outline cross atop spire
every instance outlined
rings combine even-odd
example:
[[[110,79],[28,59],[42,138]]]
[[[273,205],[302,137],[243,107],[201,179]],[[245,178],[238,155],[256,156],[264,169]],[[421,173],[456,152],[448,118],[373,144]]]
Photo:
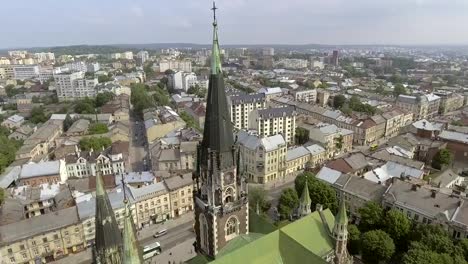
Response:
[[[215,1],[213,1],[213,7],[211,9],[213,12],[213,25],[216,26],[216,11],[218,8],[216,6]]]

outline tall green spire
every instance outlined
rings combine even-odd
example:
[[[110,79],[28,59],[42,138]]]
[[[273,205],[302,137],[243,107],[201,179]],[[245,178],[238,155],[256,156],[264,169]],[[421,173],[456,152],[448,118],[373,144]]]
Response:
[[[143,260],[140,248],[137,239],[135,228],[131,211],[130,204],[127,199],[124,200],[125,206],[124,224],[123,235],[123,264],[142,264]],[[122,188],[126,188],[123,185]]]
[[[344,197],[341,200],[340,205],[340,209],[339,207],[338,213],[335,220],[335,223],[345,226],[346,226],[348,222],[348,218],[347,215],[345,202]]]
[[[96,230],[95,235],[95,242],[96,262],[102,264],[120,264],[122,259],[121,257],[122,241],[121,233],[118,227],[114,212],[112,208],[107,194],[105,190],[101,173],[98,168],[96,179],[96,203],[95,226]]]
[[[311,213],[311,203],[312,203],[309,192],[308,185],[308,180],[306,176],[305,184],[301,195],[299,206],[299,211],[298,213],[300,217],[307,215]]]
[[[213,8],[212,8],[214,16],[213,25],[213,40],[212,53],[211,70],[211,74],[215,75],[220,73],[222,72],[221,65],[220,51],[219,47],[218,36],[217,27],[216,12],[217,8],[215,4],[215,2],[213,2]]]

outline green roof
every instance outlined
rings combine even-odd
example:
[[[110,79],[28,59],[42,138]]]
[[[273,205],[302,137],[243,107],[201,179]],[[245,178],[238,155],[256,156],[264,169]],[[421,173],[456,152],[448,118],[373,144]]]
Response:
[[[217,257],[220,257],[236,250],[246,245],[263,236],[263,234],[254,233],[251,233],[247,234],[242,234],[233,239],[228,242],[226,246],[223,247],[218,253]]]
[[[307,259],[309,263],[327,263],[323,258],[331,252],[334,248],[334,241],[330,235],[334,222],[334,217],[330,210],[326,209],[323,214],[326,224],[323,223],[319,212],[315,212],[296,221],[280,229],[258,238],[242,235],[228,243],[226,247],[222,249],[216,259],[210,263],[219,264],[235,264],[239,263],[260,264],[268,264],[281,263],[290,264],[300,263]]]
[[[254,211],[249,209],[249,232],[264,234],[267,234],[277,230],[277,227],[269,221],[266,217],[259,215],[255,212]]]

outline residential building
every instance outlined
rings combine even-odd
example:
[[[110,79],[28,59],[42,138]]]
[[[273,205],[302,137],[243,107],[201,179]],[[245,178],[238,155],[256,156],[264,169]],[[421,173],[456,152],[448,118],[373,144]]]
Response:
[[[14,79],[15,76],[14,71],[13,69],[15,65],[5,64],[0,66],[0,75],[1,79],[5,79],[9,80],[10,79]]]
[[[447,149],[449,149],[454,155],[454,160],[458,162],[466,162],[466,160],[468,156],[468,134],[452,131],[444,130],[438,135],[438,139],[442,141],[447,143]]]
[[[75,152],[65,156],[64,161],[66,164],[66,172],[69,177],[75,177],[80,178],[92,176],[96,176],[99,171],[104,175],[120,175],[125,172],[125,165],[124,154],[111,147],[103,151],[95,150],[81,151],[76,145]]]
[[[303,102],[308,103],[315,103],[317,100],[317,90],[315,89],[309,89],[305,90],[295,90],[290,93],[293,95],[295,101]]]
[[[292,145],[294,144],[295,136],[296,121],[295,119],[297,114],[295,108],[291,106],[276,108],[272,108],[253,110],[249,117],[249,128],[257,131],[260,136],[271,136],[279,134],[282,135],[287,143]]]
[[[113,118],[113,120],[117,122],[120,121],[129,121],[130,117],[130,96],[124,93],[121,94],[116,96],[112,101],[108,102],[100,108],[101,112],[101,113],[110,114],[112,114]]]
[[[160,72],[164,72],[170,69],[170,70],[188,72],[192,72],[192,68],[191,61],[188,59],[184,59],[182,60],[161,60],[159,63],[159,68]]]
[[[141,64],[139,65],[144,65],[149,59],[149,55],[148,51],[139,51],[136,56],[138,61]]]
[[[163,181],[136,188],[131,186],[125,186],[134,201],[136,214],[136,221],[137,227],[141,228],[167,220],[171,218],[171,206],[170,193]]]
[[[245,169],[245,173],[251,182],[260,183],[267,183],[269,182],[283,179],[286,175],[286,165],[287,145],[282,135],[277,135],[262,137],[257,136],[242,130],[237,133],[237,142],[240,148],[239,149]]]
[[[164,106],[156,109],[151,109],[145,110],[144,115],[146,134],[146,138],[149,143],[159,138],[163,137],[170,132],[181,128],[185,127],[186,124],[174,110],[168,106]]]
[[[288,149],[286,155],[286,175],[288,175],[295,172],[303,170],[307,167],[309,162],[311,158],[310,159],[311,154],[307,148],[303,146],[299,146],[295,148]]]
[[[407,177],[410,179],[412,178],[416,180],[421,180],[424,175],[424,171],[411,167],[390,161],[383,165],[365,173],[364,173],[363,177],[373,182],[381,184],[385,184],[393,178]]]
[[[395,136],[398,135],[401,127],[408,125],[404,123],[404,113],[401,111],[397,109],[393,109],[391,110],[386,112],[382,114],[382,116],[385,120],[385,132],[384,136],[387,138],[390,138]]]
[[[79,252],[85,248],[85,242],[83,232],[83,226],[79,220],[76,207],[70,207],[56,212],[47,214],[0,226],[0,254],[3,260],[13,263],[34,263],[38,261],[45,263],[64,257],[71,253]]]
[[[8,51],[8,55],[11,57],[13,57],[26,58],[26,57],[28,54],[29,53],[25,50],[15,50],[11,51]]]
[[[61,183],[65,183],[68,178],[67,169],[66,171],[65,162],[61,161],[46,161],[48,162],[32,163],[24,164],[21,169],[19,177],[19,184],[21,185],[38,186],[46,183],[50,184]]]
[[[54,73],[54,78],[56,85],[57,95],[60,101],[64,101],[71,100],[82,99],[86,97],[95,97],[96,93],[95,87],[98,83],[97,78],[91,79],[87,79],[85,76],[85,72],[81,71],[76,72],[55,74]]]
[[[464,106],[464,96],[459,94],[448,91],[441,90],[439,91],[434,92],[434,94],[440,97],[440,102],[439,113],[443,115],[461,108]]]
[[[18,80],[22,80],[33,79],[39,77],[39,66],[37,65],[13,65],[13,71],[14,79]]]
[[[16,114],[9,117],[2,122],[1,125],[10,129],[11,130],[18,128],[24,123],[24,117],[23,117]]]
[[[267,106],[266,105],[265,94],[261,93],[254,94],[244,94],[236,95],[228,97],[228,102],[231,116],[231,120],[233,124],[236,129],[248,129],[249,125],[248,120],[249,122],[249,116],[254,110],[263,109]]]
[[[128,51],[121,53],[121,58],[124,59],[129,60],[133,60],[133,52],[131,51]]]
[[[324,107],[328,105],[328,101],[330,96],[330,93],[328,91],[321,89],[317,89],[317,103],[319,106]]]
[[[87,66],[86,72],[94,73],[100,70],[100,64],[97,62],[91,62],[93,63],[88,63]]]
[[[193,192],[194,184],[191,173],[187,173],[168,178],[164,180],[164,182],[170,195],[170,210],[172,218],[178,217],[184,214],[189,213],[194,209]]]
[[[264,94],[266,102],[269,102],[271,99],[281,97],[283,94],[283,92],[281,88],[279,87],[266,87],[258,90],[258,93]]]
[[[276,63],[276,64],[288,69],[302,69],[307,68],[308,64],[308,62],[307,60],[299,59],[283,59],[277,62]]]
[[[35,53],[34,56],[36,60],[38,63],[47,62],[53,62],[55,61],[55,57],[54,53],[50,52],[42,52],[40,53]]]
[[[62,121],[49,120],[37,129],[30,137],[25,140],[20,148],[16,153],[16,159],[35,159],[41,156],[47,155],[52,148],[55,147],[55,139],[59,137],[62,133],[63,126]]]
[[[78,119],[72,124],[64,134],[69,137],[76,136],[83,136],[87,134],[88,134],[88,130],[90,123],[90,121],[86,119]]]
[[[10,139],[21,140],[23,141],[27,139],[31,134],[35,132],[37,128],[36,126],[27,125],[23,125],[18,128],[12,133],[7,137]]]
[[[309,138],[314,141],[323,145],[326,150],[326,154],[328,158],[331,158],[341,154],[348,152],[352,150],[353,136],[353,131],[346,129],[340,128],[335,125],[328,124],[324,123],[320,123],[313,126],[305,124],[300,125],[309,131]]]
[[[330,62],[331,62],[332,65],[338,66],[339,59],[339,55],[338,50],[333,50],[333,51]]]
[[[268,48],[263,48],[262,51],[263,56],[274,56],[275,52],[275,49],[270,47]]]
[[[128,185],[136,188],[140,188],[147,185],[150,185],[156,182],[156,178],[154,174],[150,171],[142,171],[138,172],[129,172],[122,174],[122,178],[118,177],[115,178],[116,182],[116,185],[119,185],[122,181],[122,180]]]
[[[415,119],[422,119],[435,117],[439,111],[440,101],[440,97],[434,94],[427,94],[425,95],[410,96],[408,95],[399,95],[396,102],[396,107],[400,108],[404,110],[412,112],[414,115]]]
[[[62,71],[67,72],[67,71],[72,72],[87,72],[88,67],[87,66],[86,62],[82,61],[73,61],[75,62],[70,62],[61,67]]]
[[[206,112],[206,108],[204,104],[204,103],[197,102],[193,102],[193,103],[186,104],[184,108],[184,111],[188,114],[195,120],[198,127],[203,128],[204,128],[205,118]]]

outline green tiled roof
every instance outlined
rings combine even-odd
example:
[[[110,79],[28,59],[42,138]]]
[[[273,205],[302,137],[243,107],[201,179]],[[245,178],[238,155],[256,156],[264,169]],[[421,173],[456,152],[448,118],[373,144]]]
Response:
[[[253,238],[248,236],[241,236],[231,241],[220,253],[212,263],[217,264],[235,264],[239,263],[260,264],[270,264],[279,263],[292,264],[301,263],[301,261],[308,260],[308,263],[327,263],[323,258],[331,252],[334,248],[334,242],[330,235],[334,222],[334,217],[330,210],[326,209],[323,214],[326,224],[322,222],[319,212],[315,212],[296,221],[280,229],[256,239],[249,243]]]
[[[277,230],[277,227],[271,223],[268,219],[263,216],[258,215],[257,213],[252,210],[249,210],[249,232],[264,234],[267,234]]]
[[[341,202],[339,210],[336,219],[337,217],[337,222],[342,225],[347,225],[348,221],[345,202],[344,199]]]
[[[228,242],[228,244],[221,249],[218,253],[217,257],[220,257],[236,250],[246,245],[263,236],[263,234],[254,233],[251,233],[247,234],[242,234],[240,235]]]

